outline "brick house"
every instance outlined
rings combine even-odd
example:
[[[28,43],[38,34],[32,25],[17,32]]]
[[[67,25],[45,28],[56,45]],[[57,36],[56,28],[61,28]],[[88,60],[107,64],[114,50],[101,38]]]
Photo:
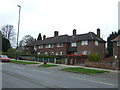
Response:
[[[120,35],[118,36],[114,39],[112,40],[113,44],[113,56],[115,56],[115,57],[120,59]]]
[[[100,29],[97,29],[97,34],[96,34],[92,32],[87,33],[83,34],[76,34],[76,30],[74,29],[73,31],[73,35],[72,36],[66,35],[59,35],[59,32],[57,31],[54,32],[54,37],[45,38],[47,37],[44,34],[43,39],[44,40],[40,40],[34,41],[25,46],[25,49],[29,51],[27,52],[34,54],[32,53],[39,54],[56,55],[61,55],[78,54],[84,54],[86,55],[90,53],[96,53],[100,54],[101,57],[104,57],[105,51],[105,44],[106,42],[101,38],[100,37]]]

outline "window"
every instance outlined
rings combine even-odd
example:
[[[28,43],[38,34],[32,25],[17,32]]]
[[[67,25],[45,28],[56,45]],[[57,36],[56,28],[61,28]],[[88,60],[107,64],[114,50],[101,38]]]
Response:
[[[54,55],[54,52],[51,52],[51,55]]]
[[[71,47],[76,47],[77,45],[77,43],[71,43]]]
[[[88,41],[83,41],[82,40],[81,45],[88,45]]]
[[[73,54],[77,54],[77,52],[73,52]]]
[[[52,44],[48,44],[47,43],[46,48],[53,48],[55,46]]]
[[[36,53],[39,55],[40,55],[40,52]]]
[[[87,51],[82,51],[83,56],[84,55],[87,55]]]
[[[120,46],[120,41],[117,41],[117,46]]]
[[[53,48],[55,46],[52,44],[50,44],[50,48]]]
[[[36,51],[37,50],[37,46],[34,46],[34,50]]]
[[[48,53],[49,52],[45,52],[46,56]]]
[[[43,45],[39,45],[39,49],[44,47],[43,46]]]
[[[95,41],[95,45],[98,45],[98,41]]]
[[[49,44],[48,45],[47,43],[46,48],[49,48]]]
[[[60,55],[63,55],[63,51],[62,52],[61,50]]]
[[[58,52],[56,52],[56,55],[58,55]]]
[[[57,43],[57,47],[63,47],[63,43],[59,43],[58,45]]]

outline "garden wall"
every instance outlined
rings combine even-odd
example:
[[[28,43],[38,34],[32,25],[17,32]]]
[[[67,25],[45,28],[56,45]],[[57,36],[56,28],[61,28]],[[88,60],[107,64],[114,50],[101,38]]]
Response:
[[[119,66],[117,62],[111,63],[106,63],[94,62],[90,62],[86,61],[85,64],[86,67],[90,67],[101,68],[106,69],[119,70]]]

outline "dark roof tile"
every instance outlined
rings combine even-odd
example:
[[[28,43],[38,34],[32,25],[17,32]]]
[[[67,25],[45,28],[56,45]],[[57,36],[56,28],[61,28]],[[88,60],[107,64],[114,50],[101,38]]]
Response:
[[[71,36],[65,35],[64,35],[53,37],[45,38],[47,39],[43,40],[34,41],[28,44],[27,46],[31,46],[43,44],[48,44],[61,43],[68,43],[80,41],[85,40],[94,40],[102,42],[106,42],[101,38],[100,38],[95,34],[92,32],[88,32],[90,33],[76,35]]]

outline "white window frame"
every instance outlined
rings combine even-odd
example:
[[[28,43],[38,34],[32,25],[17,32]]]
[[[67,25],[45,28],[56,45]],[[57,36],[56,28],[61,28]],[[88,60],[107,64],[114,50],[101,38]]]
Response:
[[[55,54],[55,55],[59,55],[57,51]]]
[[[86,41],[81,41],[81,45],[88,45],[88,40],[84,40]]]
[[[48,52],[45,52],[45,55],[48,55]]]
[[[61,50],[60,55],[63,55],[64,52],[62,51]]]
[[[38,55],[40,55],[40,52],[37,52]]]
[[[77,47],[77,43],[75,42],[73,43],[71,43],[71,47]]]
[[[83,56],[84,55],[87,55],[89,53],[86,51],[82,51]]]
[[[46,44],[46,48],[49,48],[49,46],[50,45]]]
[[[34,46],[34,50],[36,51],[37,50],[37,46]]]
[[[49,47],[52,48],[54,47],[54,44],[50,44]]]
[[[53,48],[54,46],[54,44],[46,44],[46,48]]]
[[[99,44],[99,42],[97,41],[95,41],[95,45],[98,46]]]
[[[43,48],[43,45],[39,45],[39,49]]]
[[[59,43],[58,42],[57,47],[63,47],[63,43]]]
[[[120,46],[120,41],[117,41],[117,46]]]
[[[54,55],[54,52],[51,52],[51,55]]]

